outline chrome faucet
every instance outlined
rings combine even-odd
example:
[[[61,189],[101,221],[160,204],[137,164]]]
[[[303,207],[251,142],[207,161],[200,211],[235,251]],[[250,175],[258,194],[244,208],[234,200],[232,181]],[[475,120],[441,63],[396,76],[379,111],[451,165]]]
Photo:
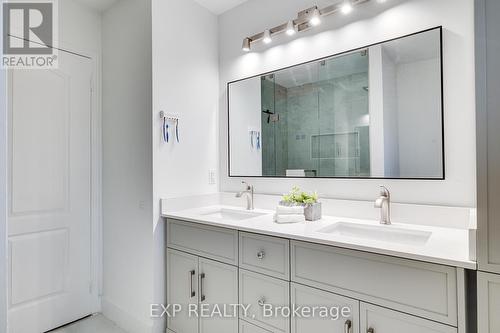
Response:
[[[241,183],[245,185],[245,190],[240,192],[236,193],[236,197],[239,198],[241,198],[245,193],[247,200],[247,210],[254,210],[254,187],[246,182],[244,181]]]
[[[391,203],[390,194],[389,190],[385,187],[384,186],[380,186],[381,190],[380,192],[380,196],[375,202],[375,208],[380,208],[381,210],[380,224],[389,225],[391,224],[391,216],[390,205]]]

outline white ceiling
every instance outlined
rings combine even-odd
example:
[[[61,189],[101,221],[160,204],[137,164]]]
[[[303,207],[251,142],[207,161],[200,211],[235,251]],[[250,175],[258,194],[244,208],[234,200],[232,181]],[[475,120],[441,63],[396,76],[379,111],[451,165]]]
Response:
[[[104,11],[109,8],[116,2],[119,0],[77,0],[77,1],[86,6],[95,10],[102,11]]]
[[[384,43],[383,48],[389,55],[396,64],[402,64],[425,60],[434,59],[440,56],[440,31],[436,29],[431,31]]]
[[[219,15],[245,2],[249,0],[194,0],[198,3],[209,10],[213,13],[217,15]]]
[[[249,0],[193,0],[202,6],[206,8],[214,14],[219,15]],[[95,10],[101,11],[101,12],[106,10],[119,0],[75,0],[86,6]]]

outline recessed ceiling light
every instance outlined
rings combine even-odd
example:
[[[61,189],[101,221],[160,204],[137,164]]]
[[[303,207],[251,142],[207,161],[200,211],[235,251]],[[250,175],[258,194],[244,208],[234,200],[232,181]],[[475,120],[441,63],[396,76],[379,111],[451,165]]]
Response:
[[[272,42],[271,34],[269,29],[265,30],[264,33],[263,42],[266,44],[268,44]]]
[[[243,41],[242,50],[246,52],[249,52],[251,49],[251,42],[250,38],[245,38]]]
[[[341,7],[341,12],[344,14],[348,14],[352,12],[353,8],[352,4],[350,0],[345,0]]]
[[[320,24],[321,24],[320,12],[319,11],[317,8],[315,8],[312,13],[309,22],[312,26],[317,26]]]
[[[345,15],[346,15],[352,12],[356,6],[369,1],[370,0],[335,0],[338,1],[334,4],[321,9],[316,6],[298,12],[297,17],[279,25],[265,30],[254,35],[247,37],[243,40],[242,49],[245,53],[251,51],[252,45],[257,42],[261,42],[265,44],[269,44],[273,42],[273,37],[283,32],[290,36],[294,35],[300,32],[305,31],[312,27],[318,26],[322,23],[323,17],[340,12]],[[388,0],[372,0],[380,3],[388,2]]]
[[[291,19],[287,24],[286,33],[290,36],[294,35],[296,32],[295,26],[293,21]]]

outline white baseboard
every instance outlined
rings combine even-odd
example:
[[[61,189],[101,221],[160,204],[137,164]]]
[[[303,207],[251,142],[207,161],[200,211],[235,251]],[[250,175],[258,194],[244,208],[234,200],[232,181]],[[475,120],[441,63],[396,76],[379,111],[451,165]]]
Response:
[[[107,318],[112,321],[118,326],[124,330],[130,333],[153,333],[153,327],[152,323],[146,323],[137,318],[133,315],[127,312],[108,300],[104,296],[102,299],[102,314]]]

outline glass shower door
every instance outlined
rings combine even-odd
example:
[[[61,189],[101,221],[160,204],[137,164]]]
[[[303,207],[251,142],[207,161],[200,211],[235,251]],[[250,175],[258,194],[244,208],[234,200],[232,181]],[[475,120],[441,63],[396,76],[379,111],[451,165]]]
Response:
[[[315,139],[318,143],[319,177],[352,177],[369,176],[369,110],[368,51],[365,50],[320,62],[320,79],[318,83],[319,117],[319,134]]]

